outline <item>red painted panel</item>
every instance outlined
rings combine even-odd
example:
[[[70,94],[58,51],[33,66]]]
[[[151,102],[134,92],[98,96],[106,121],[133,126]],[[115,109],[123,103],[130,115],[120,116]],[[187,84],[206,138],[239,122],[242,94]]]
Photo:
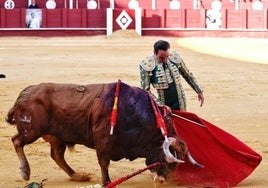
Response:
[[[183,17],[184,13],[184,10],[180,10],[182,9],[178,10],[166,10],[166,24],[165,24],[167,28],[184,28],[185,25],[184,20],[185,18]]]
[[[86,28],[87,26],[87,9],[85,8],[83,8],[81,14],[81,20],[82,18],[81,22],[81,26],[82,28]]]
[[[40,27],[45,28],[47,27],[46,19],[47,21],[47,12],[46,14],[47,9],[42,9],[42,26]]]
[[[62,27],[68,27],[68,18],[67,20],[68,10],[70,9],[62,9]]]
[[[62,9],[56,9],[52,10],[46,10],[46,27],[51,28],[59,28],[63,26],[62,23],[63,22],[62,17]]]
[[[5,21],[4,17],[5,18],[4,12],[5,14],[4,9],[0,8],[0,28],[4,27]]]
[[[144,10],[144,14],[142,20],[142,27],[145,28],[156,28],[161,27],[161,11],[159,10]]]
[[[223,9],[221,12],[222,16],[221,22],[222,21],[221,27],[222,29],[226,29],[227,27],[227,19],[226,21],[227,14],[227,10]]]
[[[204,25],[202,23],[201,11],[199,10],[186,10],[186,28],[204,28]]]
[[[246,28],[246,14],[245,10],[227,10],[226,17],[226,22],[227,28]]]
[[[18,28],[22,27],[21,24],[21,9],[15,9],[11,10],[5,10],[5,27],[8,28]]]
[[[264,19],[265,11],[258,11],[248,10],[247,18],[248,20],[248,28],[263,28],[265,27],[265,23]]]
[[[82,27],[82,15],[81,10],[83,9],[69,9],[67,13],[67,27],[73,28],[77,28]]]
[[[265,24],[264,29],[268,29],[268,10],[265,10],[264,18],[265,20],[264,19]]]
[[[106,28],[106,9],[100,9],[96,10],[87,10],[87,27],[92,28]]]
[[[21,8],[20,10],[21,16],[21,20],[20,18],[21,25],[20,23],[21,27],[26,27],[26,8]]]

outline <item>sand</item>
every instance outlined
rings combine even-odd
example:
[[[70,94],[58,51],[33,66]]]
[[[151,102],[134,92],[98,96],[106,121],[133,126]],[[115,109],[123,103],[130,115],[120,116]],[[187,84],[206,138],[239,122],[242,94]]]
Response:
[[[10,138],[16,133],[16,128],[7,124],[5,120],[6,113],[13,104],[20,91],[26,86],[42,82],[75,83],[83,84],[92,83],[114,82],[119,79],[133,86],[139,86],[139,78],[138,63],[146,56],[152,54],[152,44],[161,37],[140,37],[132,31],[115,32],[112,36],[76,37],[49,37],[45,38],[33,37],[1,37],[0,50],[0,73],[5,74],[6,78],[0,78],[0,155],[0,187],[10,188],[22,187],[31,182],[39,182],[47,178],[44,187],[53,188],[74,188],[90,186],[101,182],[100,171],[94,150],[77,145],[74,153],[66,151],[66,159],[75,170],[92,174],[92,182],[80,182],[70,181],[68,176],[58,167],[50,157],[48,144],[41,139],[32,144],[24,147],[31,167],[31,180],[27,183],[21,178],[19,170],[19,162]],[[267,124],[268,118],[268,72],[267,39],[229,38],[185,38],[162,37],[170,41],[172,48],[180,52],[188,67],[193,73],[204,90],[205,100],[204,106],[200,108],[196,95],[190,87],[185,83],[185,88],[188,104],[188,111],[196,113],[201,117],[215,124],[221,128],[234,135],[262,155],[263,161],[251,175],[236,187],[266,187],[268,183],[268,128]],[[132,162],[125,160],[110,163],[110,175],[113,180],[145,167],[144,159],[138,159]],[[147,171],[119,185],[118,187],[136,188],[141,187],[176,187],[175,183],[168,183],[161,185],[152,182],[152,174]]]

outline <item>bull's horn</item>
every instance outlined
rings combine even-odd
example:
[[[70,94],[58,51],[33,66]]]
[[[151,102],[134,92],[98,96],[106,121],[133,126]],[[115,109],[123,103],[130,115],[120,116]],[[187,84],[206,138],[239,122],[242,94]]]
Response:
[[[176,139],[172,137],[168,137],[166,142],[166,139],[163,144],[163,151],[166,157],[166,161],[169,163],[175,162],[180,163],[184,163],[185,161],[178,159],[173,155],[172,154],[169,149],[170,145],[174,145],[176,143]]]
[[[188,158],[191,163],[196,166],[204,168],[204,165],[199,164],[192,156],[188,151],[187,156]]]

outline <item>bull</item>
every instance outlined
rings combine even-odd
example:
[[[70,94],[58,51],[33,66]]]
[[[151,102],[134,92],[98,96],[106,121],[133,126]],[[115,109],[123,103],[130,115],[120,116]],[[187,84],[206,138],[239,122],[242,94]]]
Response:
[[[12,137],[12,140],[15,150],[20,161],[20,168],[21,174],[24,180],[30,180],[30,167],[23,149],[25,145],[32,143],[41,137],[50,144],[51,150],[50,155],[57,165],[69,175],[71,179],[81,181],[90,179],[85,173],[76,173],[67,163],[64,158],[66,147],[72,147],[77,143],[96,150],[96,154],[101,171],[102,183],[104,187],[111,182],[108,171],[110,160],[114,161],[118,161],[125,158],[131,161],[137,158],[146,158],[145,162],[147,166],[156,162],[161,164],[151,169],[155,173],[165,181],[170,174],[183,159],[190,156],[184,141],[178,138],[174,130],[170,116],[163,117],[166,127],[168,139],[165,139],[160,130],[156,125],[156,120],[149,94],[139,88],[130,86],[122,82],[120,88],[116,124],[112,136],[110,133],[110,123],[114,102],[114,95],[117,83],[112,83],[81,85],[73,84],[44,83],[29,86],[22,90],[13,106],[8,112],[6,120],[9,124],[16,125],[18,133]]]

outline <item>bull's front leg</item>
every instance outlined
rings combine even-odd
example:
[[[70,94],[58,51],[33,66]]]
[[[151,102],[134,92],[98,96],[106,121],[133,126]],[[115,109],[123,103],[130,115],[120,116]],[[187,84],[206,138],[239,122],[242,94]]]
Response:
[[[17,135],[13,136],[12,139],[13,144],[18,157],[20,161],[20,166],[21,176],[22,176],[24,180],[28,181],[30,178],[30,169],[29,164],[25,155],[23,147],[25,146],[23,145],[22,144],[21,138],[18,133]]]
[[[101,160],[98,156],[98,161],[101,168],[102,184],[103,187],[106,187],[111,181],[109,176],[108,167],[109,169],[110,160],[108,159],[102,158]]]
[[[109,115],[106,119],[102,117],[102,121],[98,122],[97,120],[95,123],[93,121],[93,128],[92,130],[93,134],[93,138],[97,156],[99,165],[100,165],[101,170],[102,186],[105,187],[111,182],[108,171],[110,163],[110,157],[113,147],[112,149],[113,141],[113,137],[109,137],[109,131],[111,130],[106,128],[109,127],[110,122],[109,117]],[[95,124],[97,121],[98,123],[99,124]],[[96,119],[100,120],[97,118],[96,118]]]
[[[102,142],[99,140],[97,141],[95,141],[96,147],[97,145],[96,150],[97,154],[98,162],[100,166],[101,170],[102,186],[105,187],[111,182],[109,175],[108,168],[109,170],[110,159],[109,155],[111,151],[111,150],[107,149],[109,148],[109,144],[105,143],[106,142]],[[104,146],[106,147],[103,147]]]

